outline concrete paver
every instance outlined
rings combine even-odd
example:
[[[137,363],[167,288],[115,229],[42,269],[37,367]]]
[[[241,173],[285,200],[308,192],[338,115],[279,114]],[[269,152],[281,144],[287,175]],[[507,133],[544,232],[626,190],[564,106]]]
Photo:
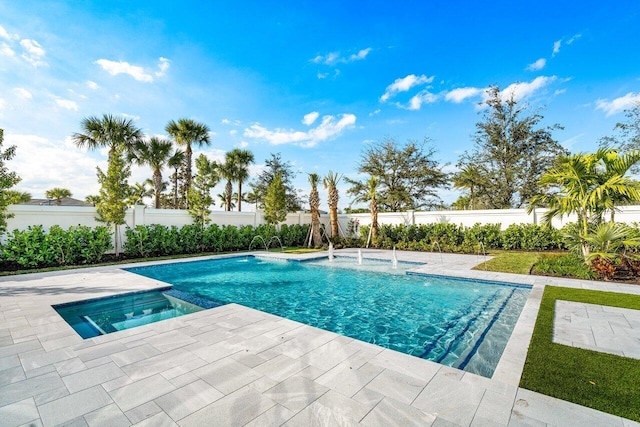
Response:
[[[517,388],[544,285],[554,285],[640,294],[640,287],[608,283],[514,275],[470,270],[479,260],[472,256],[440,254],[398,252],[399,259],[417,262],[414,272],[530,284],[533,289],[492,379],[482,377],[233,304],[82,341],[55,312],[50,305],[121,293],[156,288],[164,284],[112,267],[108,267],[0,278],[0,424],[69,425],[304,425],[559,425],[638,425],[622,418]],[[608,348],[625,342],[630,356],[633,352],[633,331],[640,329],[640,315],[636,311],[603,307],[584,307],[568,317],[575,330],[559,328],[558,337],[577,340],[590,335],[589,344]],[[392,260],[390,251],[363,250],[364,257]],[[340,250],[338,255],[355,256],[355,250]],[[318,254],[306,254],[295,258],[313,258]]]

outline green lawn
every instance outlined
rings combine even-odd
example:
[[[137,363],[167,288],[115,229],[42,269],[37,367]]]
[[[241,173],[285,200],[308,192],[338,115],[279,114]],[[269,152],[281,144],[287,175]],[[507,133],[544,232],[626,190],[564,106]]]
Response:
[[[640,422],[640,364],[639,360],[556,344],[552,343],[554,309],[556,299],[636,309],[640,309],[640,296],[624,294],[547,286],[545,290],[537,319],[520,384],[521,387]]]
[[[502,250],[491,250],[488,255],[495,257],[473,268],[476,270],[483,270],[521,274],[529,274],[532,267],[540,258],[543,252],[516,251]]]

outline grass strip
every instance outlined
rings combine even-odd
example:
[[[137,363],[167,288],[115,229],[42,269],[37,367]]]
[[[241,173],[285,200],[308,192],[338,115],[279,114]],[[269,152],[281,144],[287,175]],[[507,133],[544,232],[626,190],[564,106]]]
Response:
[[[499,272],[522,274],[529,274],[532,267],[540,258],[543,253],[541,252],[519,251],[497,250],[492,250],[487,254],[494,257],[474,267],[473,270],[485,270]]]
[[[556,299],[640,310],[640,296],[608,292],[548,286],[545,289],[520,383],[521,387],[547,395],[640,422],[640,360],[552,343],[555,306]]]

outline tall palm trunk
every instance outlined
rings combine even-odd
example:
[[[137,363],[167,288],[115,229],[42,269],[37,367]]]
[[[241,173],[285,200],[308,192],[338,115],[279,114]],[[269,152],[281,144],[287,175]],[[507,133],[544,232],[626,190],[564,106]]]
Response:
[[[311,185],[311,189],[309,197],[309,202],[312,218],[312,238],[314,247],[320,247],[322,244],[322,238],[320,230],[320,218],[319,211],[320,199],[319,194],[317,190],[317,185],[320,179],[318,175],[314,173],[309,174],[309,181]]]
[[[375,193],[371,199],[370,209],[371,213],[371,235],[372,243],[377,238],[379,225],[378,224],[378,212],[377,201],[375,195]]]
[[[241,212],[242,193],[242,192],[242,180],[238,181],[238,189],[237,202],[238,212]]]
[[[185,164],[185,178],[184,176],[185,184],[185,195],[188,194],[189,190],[191,186],[192,178],[192,152],[191,145],[187,144],[185,152],[186,161]],[[185,196],[185,205],[188,210],[188,201]]]
[[[160,199],[161,194],[162,190],[162,174],[160,169],[156,169],[154,172],[153,176],[154,192],[155,201],[154,205],[156,209],[159,209],[161,204]]]
[[[232,197],[232,181],[228,180],[225,187],[226,197],[226,202],[225,200],[226,208],[225,206],[226,211],[231,211]]]

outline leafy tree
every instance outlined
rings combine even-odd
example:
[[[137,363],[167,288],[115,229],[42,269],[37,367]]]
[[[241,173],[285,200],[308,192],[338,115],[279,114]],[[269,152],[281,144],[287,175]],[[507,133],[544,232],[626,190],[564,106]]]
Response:
[[[92,149],[98,149],[104,147],[109,148],[107,174],[103,173],[102,169],[97,168],[98,180],[101,185],[99,201],[96,205],[99,220],[114,225],[115,239],[115,254],[119,257],[119,226],[124,224],[125,210],[129,187],[127,181],[130,174],[130,169],[124,158],[125,153],[130,152],[133,146],[144,138],[141,130],[135,126],[132,120],[114,116],[109,114],[104,114],[102,118],[92,116],[83,119],[81,123],[82,132],[74,134],[72,138],[77,146]]]
[[[209,207],[215,203],[210,193],[212,188],[218,183],[219,179],[217,172],[217,165],[215,161],[210,161],[204,154],[200,154],[195,161],[196,165],[197,173],[187,194],[188,200],[188,211],[195,223],[203,226],[210,222],[210,211]]]
[[[123,148],[117,148],[116,150],[109,153],[109,160],[106,174],[97,166],[98,181],[101,186],[99,193],[99,200],[96,205],[97,215],[97,220],[114,226],[115,256],[119,257],[120,235],[120,225],[124,224],[127,204],[127,200],[130,190],[127,181],[130,175],[130,167],[126,163],[122,152]]]
[[[236,196],[238,211],[241,211],[242,194],[242,185],[249,177],[249,167],[254,161],[254,156],[252,152],[248,150],[234,149],[228,154],[234,166],[235,172],[234,181],[238,183],[237,198]]]
[[[319,211],[320,199],[317,187],[320,181],[319,175],[315,173],[309,173],[308,177],[311,188],[309,198],[309,202],[312,220],[312,238],[314,247],[318,247],[322,246],[322,239],[320,227],[320,216]]]
[[[270,224],[277,224],[284,221],[286,219],[287,211],[287,194],[285,186],[282,179],[282,173],[279,172],[275,174],[267,189],[264,200],[265,212],[265,220]]]
[[[45,192],[45,197],[49,199],[55,199],[57,204],[55,205],[60,206],[63,198],[71,197],[72,195],[71,191],[65,188],[56,187]]]
[[[599,142],[600,146],[603,148],[613,147],[623,151],[640,150],[640,102],[636,102],[632,108],[625,110],[626,121],[617,123],[614,128],[614,135],[612,136],[603,137]],[[638,174],[640,168],[636,167],[632,168],[632,172]]]
[[[181,146],[185,146],[185,161],[184,165],[185,171],[184,175],[185,185],[185,195],[191,186],[192,178],[192,144],[200,146],[210,144],[209,127],[205,124],[197,122],[191,119],[182,118],[177,121],[170,120],[164,130],[172,136],[177,145]]]
[[[444,188],[447,184],[447,175],[442,170],[442,166],[434,159],[435,149],[427,145],[429,140],[425,138],[424,142],[409,141],[401,147],[394,139],[387,138],[377,143],[372,145],[363,152],[358,166],[358,171],[369,176],[375,176],[379,181],[377,205],[384,211],[401,211],[415,209],[431,209],[442,204],[437,192],[437,188]],[[358,181],[344,178],[351,186],[347,193],[355,197],[368,193],[368,185],[366,181]]]
[[[568,152],[552,138],[552,131],[562,128],[558,125],[539,127],[543,117],[539,112],[528,113],[528,106],[519,104],[512,93],[506,100],[496,85],[487,90],[488,99],[482,103],[487,106],[483,114],[483,120],[476,123],[476,132],[474,138],[474,148],[472,152],[465,152],[459,159],[458,166],[462,169],[475,168],[480,179],[474,193],[474,198],[478,198],[487,203],[487,207],[495,209],[518,208],[524,206],[531,197],[539,195],[541,191],[537,182],[544,172],[551,167],[558,156]]]
[[[576,213],[578,218],[579,230],[575,238],[581,248],[582,255],[588,260],[590,251],[589,238],[591,225],[602,223],[605,210],[614,211],[617,203],[624,201],[640,201],[640,183],[627,175],[630,169],[640,161],[640,151],[633,151],[620,155],[614,150],[602,148],[591,154],[576,154],[569,156],[561,156],[555,166],[542,175],[539,181],[540,186],[544,188],[557,189],[556,193],[548,195],[544,194],[533,197],[528,208],[529,212],[539,205],[548,206],[549,209],[543,218],[548,224],[553,218]]]
[[[286,197],[286,209],[288,212],[301,210],[303,201],[294,187],[291,181],[297,176],[290,162],[284,162],[281,157],[281,153],[272,154],[270,159],[266,159],[264,168],[262,172],[250,186],[257,199],[257,204],[259,208],[264,208],[267,191],[267,189],[277,174],[280,174],[282,183],[285,189]]]
[[[342,177],[342,175],[330,171],[324,178],[323,181],[324,188],[328,190],[328,201],[330,217],[331,233],[332,238],[336,238],[339,237],[338,214],[339,192],[337,187]]]
[[[21,179],[16,172],[10,171],[5,163],[12,159],[15,155],[16,150],[16,146],[10,146],[3,150],[2,151],[3,137],[4,130],[0,128],[0,235],[6,233],[7,219],[11,218],[13,214],[7,214],[6,211],[8,206],[16,202],[19,193],[11,189],[21,181]]]
[[[154,208],[160,208],[161,204],[161,196],[163,184],[162,175],[162,169],[168,165],[169,161],[172,157],[172,142],[156,137],[152,137],[148,142],[144,141],[137,142],[134,146],[131,154],[130,159],[139,165],[147,165],[151,167],[153,171],[153,177],[152,181],[154,190]]]

